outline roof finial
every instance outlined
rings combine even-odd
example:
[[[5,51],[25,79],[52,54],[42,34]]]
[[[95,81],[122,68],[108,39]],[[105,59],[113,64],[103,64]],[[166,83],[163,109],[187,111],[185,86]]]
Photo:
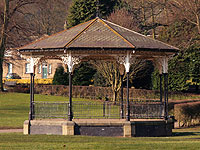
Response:
[[[97,0],[96,5],[96,17],[99,17],[100,13],[99,15],[100,12],[99,11],[99,0]]]

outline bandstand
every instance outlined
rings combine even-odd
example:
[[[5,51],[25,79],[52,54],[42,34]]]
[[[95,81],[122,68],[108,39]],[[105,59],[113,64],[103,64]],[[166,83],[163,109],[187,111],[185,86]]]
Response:
[[[171,135],[173,126],[173,121],[168,115],[168,61],[178,50],[177,48],[138,33],[97,17],[94,19],[63,31],[41,39],[19,48],[19,52],[30,62],[30,76],[31,80],[30,89],[30,105],[29,120],[24,122],[24,134],[49,134],[72,135],[84,135],[107,136],[122,136],[126,137],[139,136],[166,136]],[[117,61],[122,67],[126,73],[127,79],[127,93],[125,102],[123,99],[123,93],[119,105],[106,102],[95,104],[90,104],[86,102],[87,108],[85,107],[84,103],[73,102],[72,95],[72,74],[74,69],[81,61],[96,60]],[[34,70],[36,65],[47,59],[60,59],[68,67],[69,75],[69,100],[66,99],[66,102],[49,103],[40,101],[41,102],[34,101]],[[160,84],[162,83],[162,79],[164,79],[164,91],[161,85],[160,94],[160,101],[142,104],[130,102],[129,97],[129,73],[130,65],[137,59],[151,60],[159,70]],[[83,110],[88,108],[93,109],[98,109],[99,114],[94,114],[95,110],[91,110],[90,115]]]

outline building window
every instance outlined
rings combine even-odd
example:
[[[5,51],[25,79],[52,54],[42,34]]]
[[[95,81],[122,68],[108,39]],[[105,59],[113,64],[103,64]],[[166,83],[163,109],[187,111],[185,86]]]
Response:
[[[25,73],[29,73],[30,71],[30,63],[26,63],[25,66]]]
[[[10,63],[8,63],[8,73],[11,74],[12,72],[12,64]]]
[[[50,75],[52,72],[52,66],[53,65],[49,64],[49,68],[48,69]]]
[[[38,67],[38,72],[40,75],[42,71],[41,70],[41,64],[39,64]]]

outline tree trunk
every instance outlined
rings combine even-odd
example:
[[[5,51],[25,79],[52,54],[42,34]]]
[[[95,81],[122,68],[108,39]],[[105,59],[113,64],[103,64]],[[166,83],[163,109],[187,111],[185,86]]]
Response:
[[[4,20],[2,26],[1,34],[0,45],[0,89],[1,91],[5,90],[3,88],[3,62],[4,54],[6,47],[7,34],[6,33],[8,26],[9,16],[8,18],[9,12],[9,0],[5,0],[4,3],[5,3],[4,6],[5,4],[4,9]]]
[[[145,9],[144,0],[142,0],[142,8],[143,20],[143,25],[146,26],[146,16]]]
[[[114,91],[113,89],[113,101],[115,105],[117,101],[117,91]]]
[[[198,32],[200,35],[200,18],[198,14],[196,15],[197,23]]]
[[[1,55],[0,58],[0,91],[4,91],[3,84],[3,62],[1,58]]]
[[[155,33],[156,35],[155,30],[155,22],[154,9],[152,4],[151,7],[151,13],[152,27],[152,36],[154,40],[156,37],[156,36]]]
[[[167,0],[165,0],[164,3],[164,8],[166,20],[166,25],[170,24],[169,23],[169,17],[167,7]]]

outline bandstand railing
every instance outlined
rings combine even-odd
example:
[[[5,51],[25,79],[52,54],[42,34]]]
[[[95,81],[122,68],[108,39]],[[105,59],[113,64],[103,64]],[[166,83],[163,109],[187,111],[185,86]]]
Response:
[[[33,104],[33,114],[32,114],[34,119],[38,119],[55,118],[60,118],[67,119],[67,116],[69,104],[68,102],[49,102],[35,101]]]
[[[125,118],[126,114],[126,104],[122,104],[118,102],[115,103],[107,101],[102,102],[100,101],[95,102],[79,101],[75,101],[72,106],[73,114],[73,118],[76,119],[116,119]],[[40,119],[59,118],[66,119],[68,118],[69,104],[68,102],[46,102],[37,101],[33,102],[33,111],[32,118],[35,119]],[[131,101],[130,104],[130,118],[133,119],[151,119],[164,118],[164,104],[160,102],[154,101],[145,101],[139,100],[141,101]]]
[[[130,105],[130,117],[134,119],[153,119],[164,118],[164,104],[160,102],[131,102]]]

